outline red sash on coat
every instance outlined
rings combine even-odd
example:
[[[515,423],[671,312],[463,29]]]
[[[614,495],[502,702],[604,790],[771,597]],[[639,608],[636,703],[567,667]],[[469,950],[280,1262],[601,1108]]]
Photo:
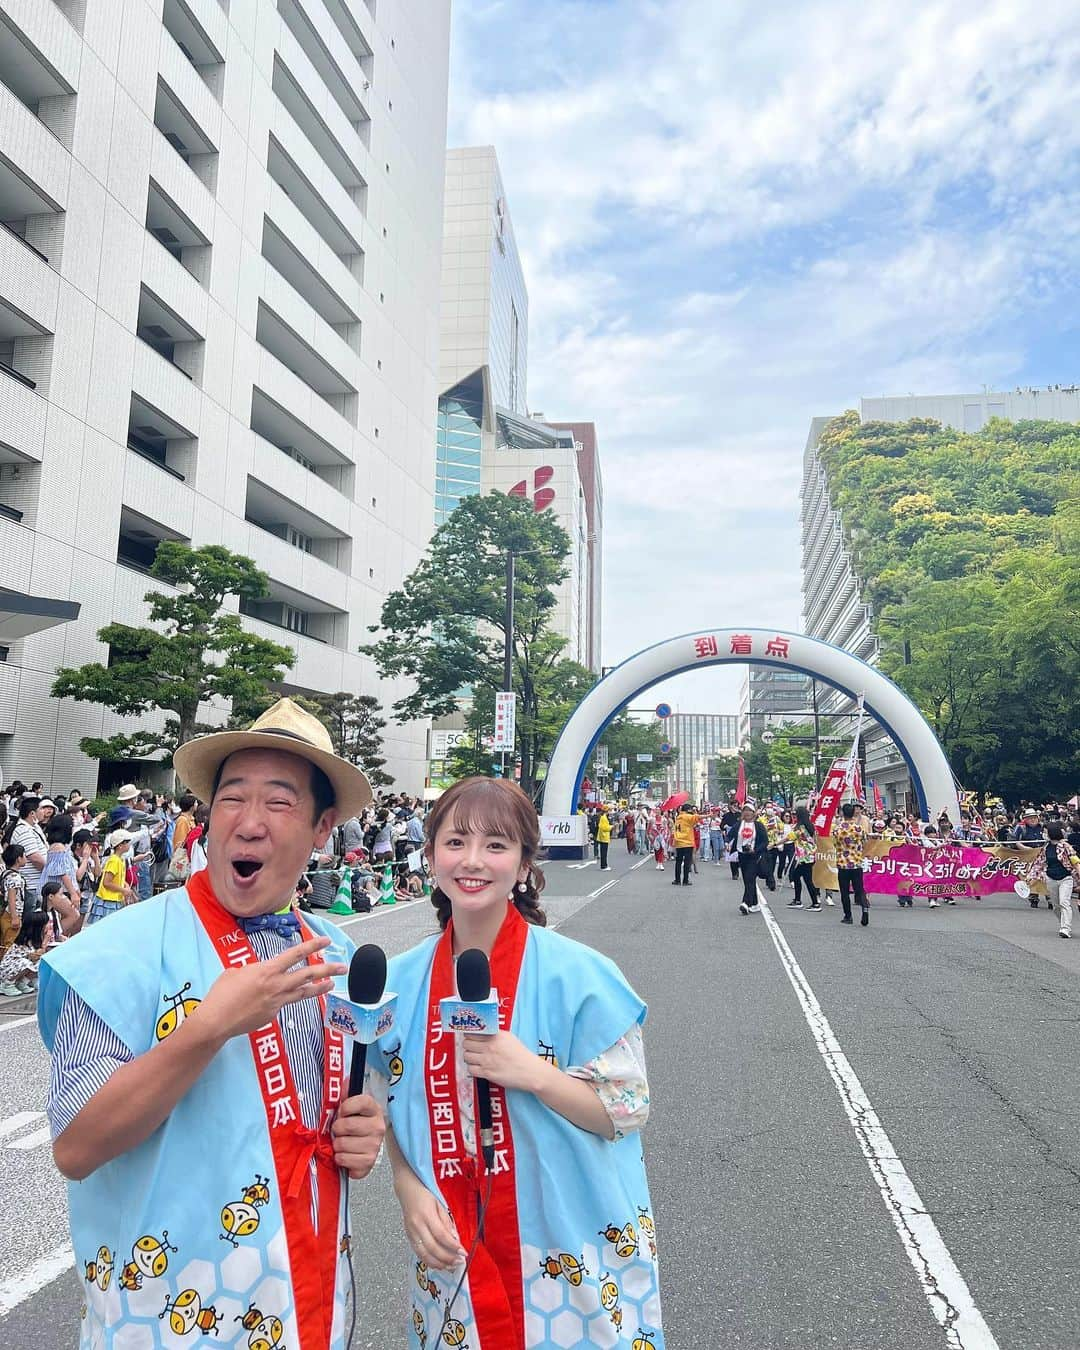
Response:
[[[454,1034],[442,1029],[438,1000],[457,995],[453,958],[453,924],[451,920],[436,948],[431,972],[425,1057],[425,1078],[434,1174],[466,1252],[476,1238],[479,1207],[487,1190],[489,1179],[480,1153],[478,1124],[474,1151],[467,1152],[459,1116]],[[478,1245],[468,1274],[473,1313],[483,1350],[524,1350],[524,1306],[513,1142],[504,1089],[490,1084],[495,1157],[482,1241]],[[529,927],[515,908],[510,904],[490,956],[491,982],[500,999],[500,1029],[509,1030]],[[478,1122],[474,1089],[473,1120]]]
[[[289,1061],[276,1019],[248,1035],[262,1094],[286,1234],[294,1304],[300,1340],[298,1350],[330,1350],[338,1251],[338,1223],[341,1201],[341,1173],[335,1163],[329,1128],[344,1093],[344,1045],[341,1035],[324,1026],[324,1089],[318,1131],[304,1127]],[[237,920],[222,907],[212,890],[207,869],[194,874],[185,888],[192,904],[225,968],[241,968],[258,960]],[[312,1161],[317,1175],[318,1227],[313,1222]],[[301,922],[301,937],[305,942],[315,935]],[[323,964],[320,954],[308,958],[310,965]]]

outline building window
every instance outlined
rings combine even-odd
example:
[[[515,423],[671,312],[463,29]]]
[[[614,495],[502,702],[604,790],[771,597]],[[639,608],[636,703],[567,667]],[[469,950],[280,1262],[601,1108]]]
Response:
[[[520,324],[516,307],[511,299],[511,334],[510,367],[509,404],[512,411],[519,411],[518,402],[518,375],[520,340]]]
[[[290,524],[286,528],[285,538],[288,543],[307,553],[312,553],[313,543],[312,537]]]

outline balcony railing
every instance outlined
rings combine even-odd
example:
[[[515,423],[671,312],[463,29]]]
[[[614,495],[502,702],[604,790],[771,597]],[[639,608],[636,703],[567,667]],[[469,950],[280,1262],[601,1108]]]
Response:
[[[0,503],[0,516],[17,522],[21,522],[23,518],[23,512],[4,503]]]
[[[49,263],[49,258],[28,241],[8,224],[4,221],[0,221],[0,226],[9,234],[16,239],[45,263]]]
[[[36,390],[36,382],[31,379],[17,370],[5,361],[0,360],[0,370],[9,376],[22,384],[32,390]]]
[[[128,438],[127,447],[142,458],[146,460],[181,482],[185,481],[185,475],[171,466],[149,449],[141,445],[133,439]]]

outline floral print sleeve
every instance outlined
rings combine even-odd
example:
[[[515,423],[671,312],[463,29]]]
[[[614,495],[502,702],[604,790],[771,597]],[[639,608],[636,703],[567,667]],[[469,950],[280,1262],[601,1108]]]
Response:
[[[643,1039],[640,1024],[635,1024],[610,1048],[584,1065],[568,1067],[566,1071],[569,1075],[591,1083],[614,1126],[616,1141],[643,1128],[648,1119],[650,1102],[644,1055]]]

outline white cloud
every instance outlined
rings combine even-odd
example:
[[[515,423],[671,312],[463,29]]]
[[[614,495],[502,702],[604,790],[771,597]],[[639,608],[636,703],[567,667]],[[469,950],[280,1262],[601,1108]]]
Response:
[[[555,418],[592,418],[600,436],[607,502],[605,662],[683,628],[725,620],[736,597],[752,596],[763,621],[794,629],[800,614],[797,502],[802,450],[810,417],[852,406],[861,394],[956,391],[1021,378],[1032,328],[1075,286],[1080,259],[1080,210],[1074,185],[1080,152],[1080,33],[1074,0],[1020,6],[1013,0],[915,0],[901,7],[854,0],[779,0],[765,7],[747,0],[589,0],[533,5],[526,0],[459,0],[452,77],[454,143],[495,144],[530,288],[530,403]],[[731,678],[722,680],[724,708],[734,710]]]

